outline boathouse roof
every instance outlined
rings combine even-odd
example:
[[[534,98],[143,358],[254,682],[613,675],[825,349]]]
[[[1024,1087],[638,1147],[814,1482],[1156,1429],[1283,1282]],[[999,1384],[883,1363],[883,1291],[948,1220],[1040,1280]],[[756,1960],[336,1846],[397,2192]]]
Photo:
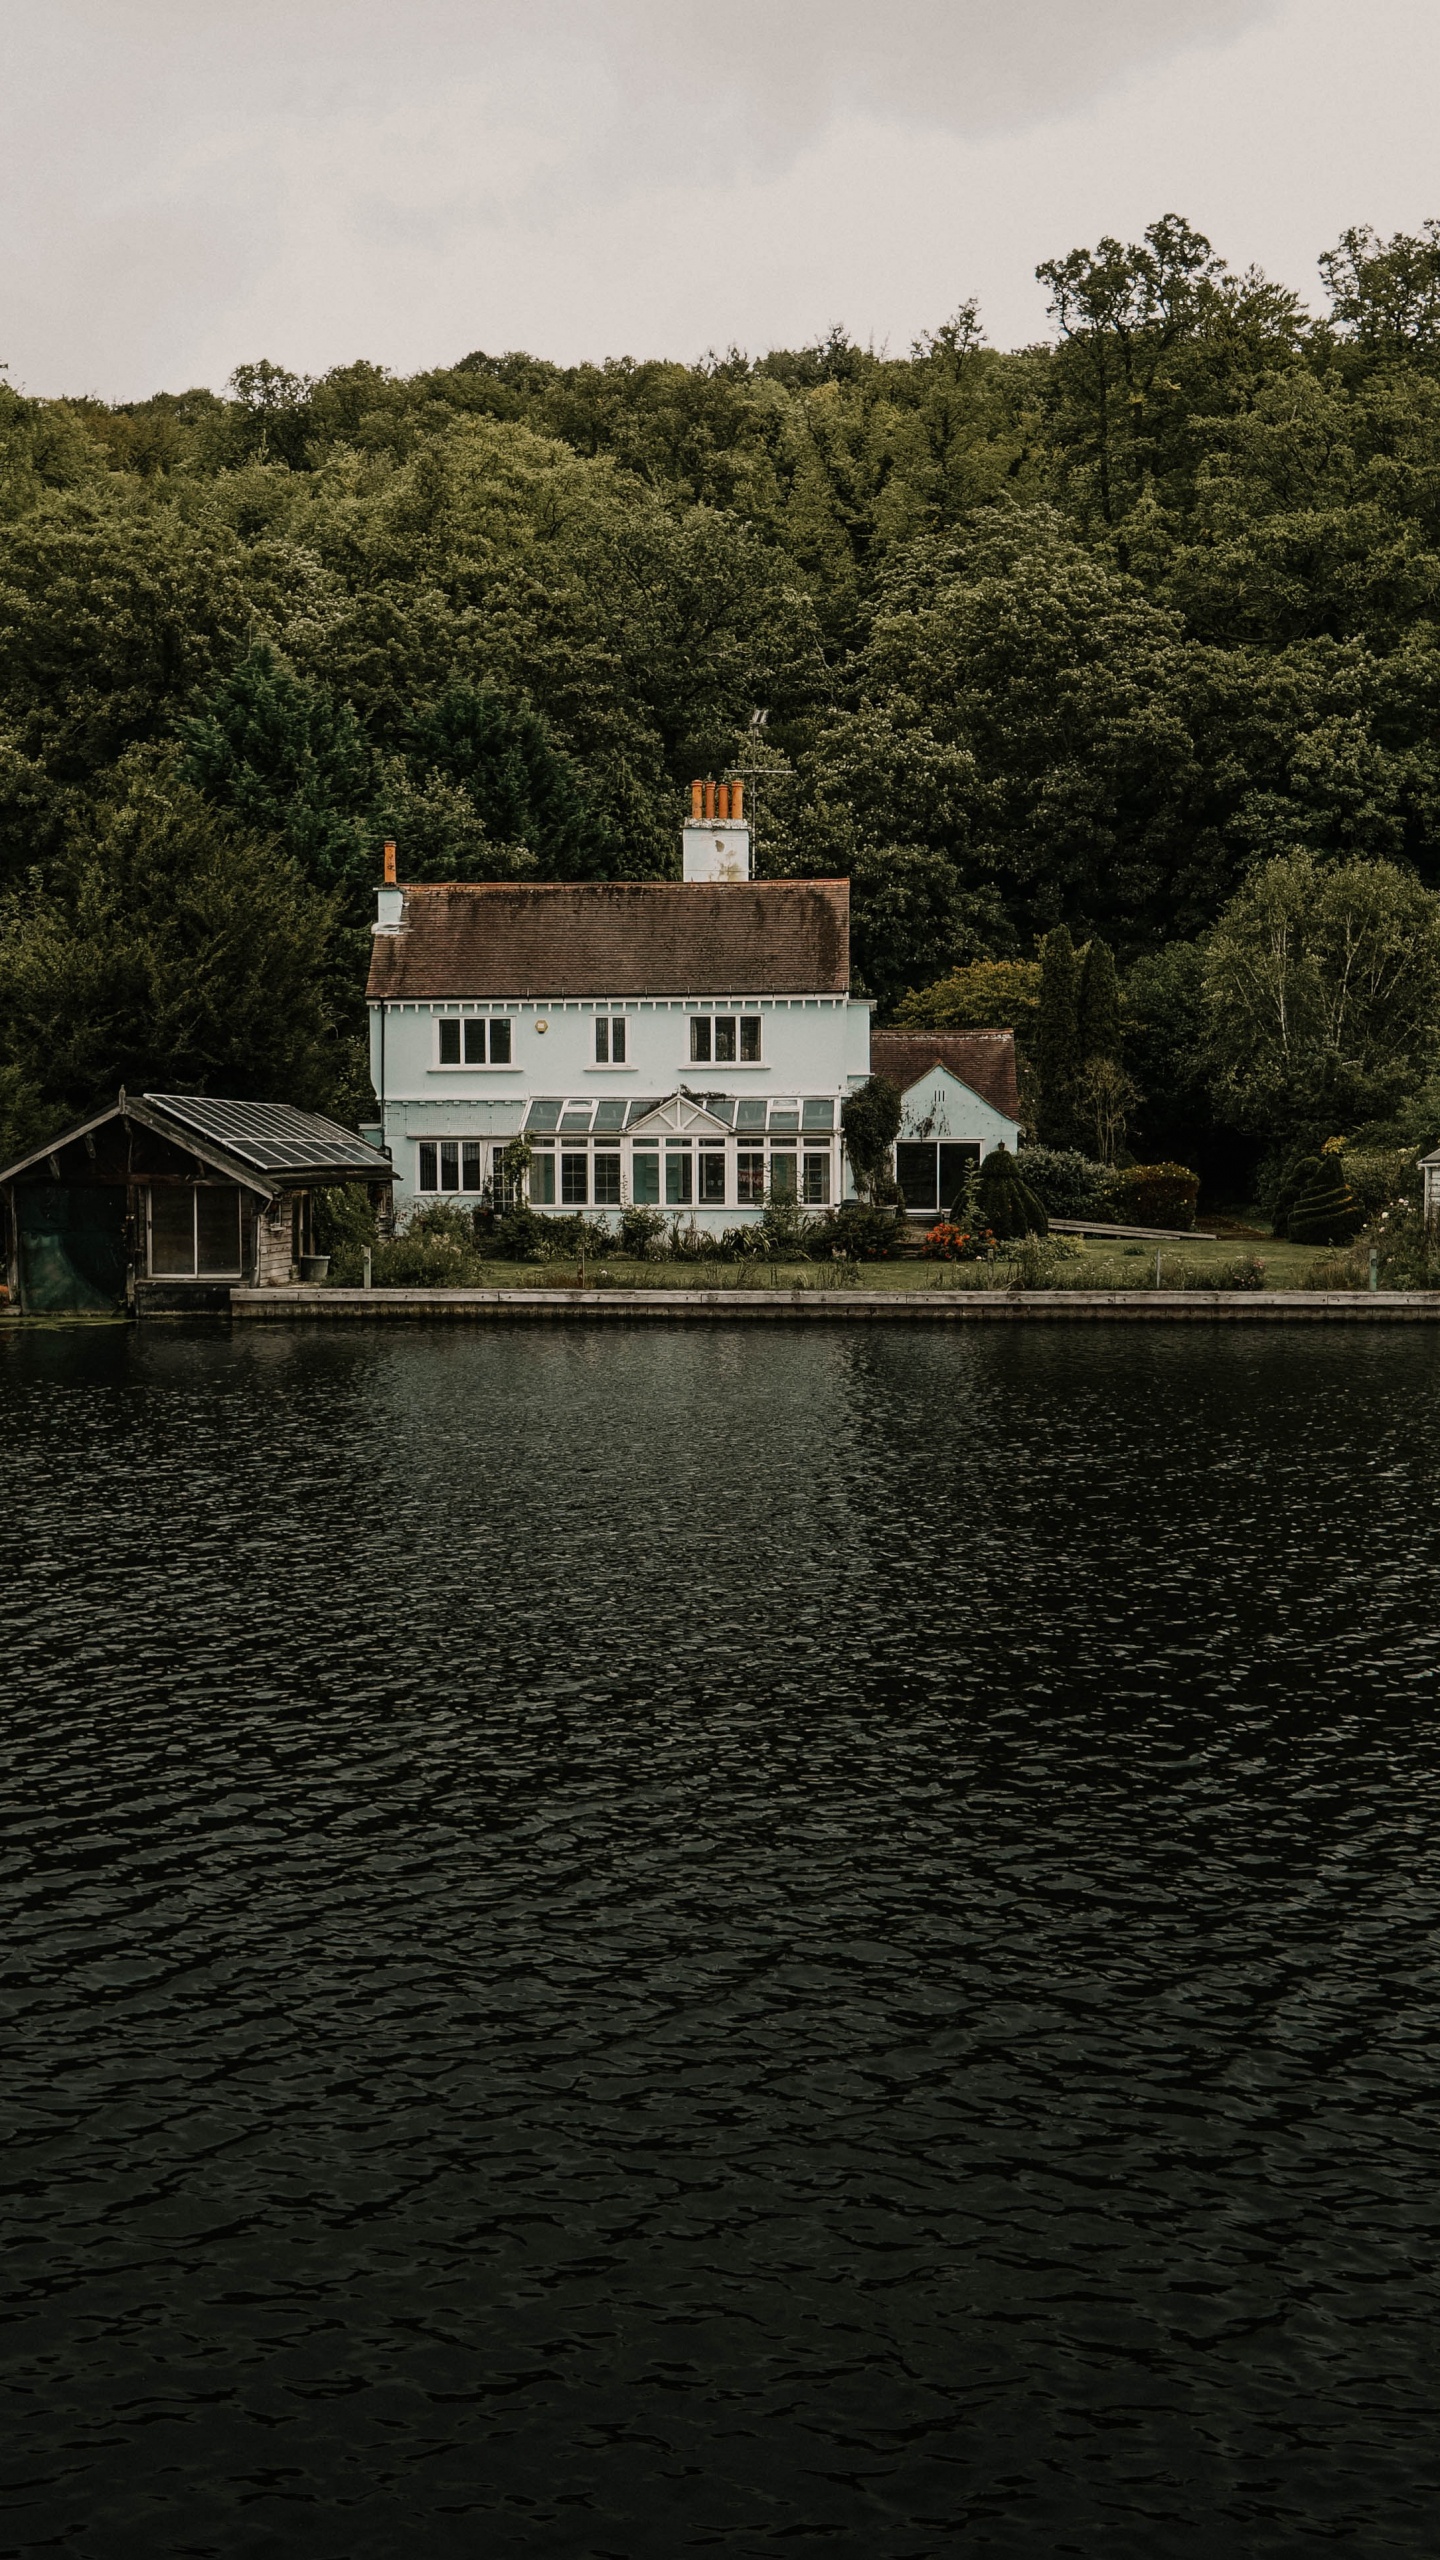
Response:
[[[405,886],[400,925],[376,930],[367,992],[372,1001],[605,996],[847,994],[849,983],[849,882],[843,878],[757,882],[422,883]]]
[[[187,1150],[198,1161],[265,1194],[277,1185],[336,1182],[353,1179],[387,1183],[394,1178],[391,1160],[356,1135],[324,1117],[282,1105],[191,1095],[146,1095],[138,1101],[122,1093],[116,1103],[62,1131],[0,1171],[0,1184],[28,1174],[60,1180],[65,1150],[84,1144],[84,1169],[92,1180],[124,1179],[127,1168],[142,1176],[145,1166],[124,1150],[111,1161],[108,1151],[96,1152],[99,1134],[114,1129],[139,1131]]]

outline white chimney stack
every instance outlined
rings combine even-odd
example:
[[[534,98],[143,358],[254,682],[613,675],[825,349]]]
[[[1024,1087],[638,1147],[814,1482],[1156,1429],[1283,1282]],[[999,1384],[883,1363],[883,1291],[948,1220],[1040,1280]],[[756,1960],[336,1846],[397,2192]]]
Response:
[[[693,781],[691,814],[683,829],[682,848],[683,879],[687,882],[742,882],[750,879],[750,829],[744,818],[744,783],[738,780],[730,784]]]

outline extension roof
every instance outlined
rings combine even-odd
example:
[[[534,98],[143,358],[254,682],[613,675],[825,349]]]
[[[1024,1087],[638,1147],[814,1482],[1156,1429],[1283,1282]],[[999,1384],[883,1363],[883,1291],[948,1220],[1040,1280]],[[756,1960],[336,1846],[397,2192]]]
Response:
[[[1007,1029],[919,1030],[903,1029],[871,1029],[871,1070],[892,1080],[906,1093],[937,1065],[946,1068],[1006,1119],[1019,1122],[1020,1111],[1013,1030]]]
[[[406,886],[401,926],[375,932],[368,990],[370,1000],[403,1000],[848,993],[849,980],[849,882],[845,878],[737,883],[613,882],[561,883],[428,883]]]

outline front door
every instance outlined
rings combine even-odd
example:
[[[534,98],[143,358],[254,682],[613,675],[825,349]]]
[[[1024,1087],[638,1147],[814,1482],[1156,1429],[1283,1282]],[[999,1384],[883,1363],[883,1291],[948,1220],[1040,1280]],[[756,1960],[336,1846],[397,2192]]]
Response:
[[[21,1184],[14,1191],[18,1234],[21,1304],[26,1311],[110,1311],[124,1302],[129,1257],[126,1234],[126,1193],[123,1185]]]

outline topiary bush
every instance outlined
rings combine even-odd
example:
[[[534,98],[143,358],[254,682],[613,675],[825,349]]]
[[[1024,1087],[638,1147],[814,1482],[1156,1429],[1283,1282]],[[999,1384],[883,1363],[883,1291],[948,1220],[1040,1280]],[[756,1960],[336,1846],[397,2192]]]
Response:
[[[1047,1235],[1050,1227],[1046,1209],[1007,1148],[1002,1145],[990,1151],[967,1189],[965,1198],[951,1209],[951,1217],[966,1225],[983,1225],[995,1239],[1009,1240],[1028,1234]]]
[[[1346,1181],[1343,1160],[1338,1153],[1327,1153],[1316,1159],[1312,1175],[1285,1214],[1285,1234],[1296,1244],[1328,1245],[1349,1242],[1364,1224],[1364,1211]]]
[[[1104,1220],[1111,1216],[1110,1198],[1114,1170],[1074,1149],[1065,1149],[1023,1142],[1016,1166],[1026,1184],[1049,1217]]]
[[[1166,1163],[1130,1166],[1112,1176],[1112,1214],[1116,1223],[1191,1229],[1194,1225],[1200,1177],[1184,1165]]]

